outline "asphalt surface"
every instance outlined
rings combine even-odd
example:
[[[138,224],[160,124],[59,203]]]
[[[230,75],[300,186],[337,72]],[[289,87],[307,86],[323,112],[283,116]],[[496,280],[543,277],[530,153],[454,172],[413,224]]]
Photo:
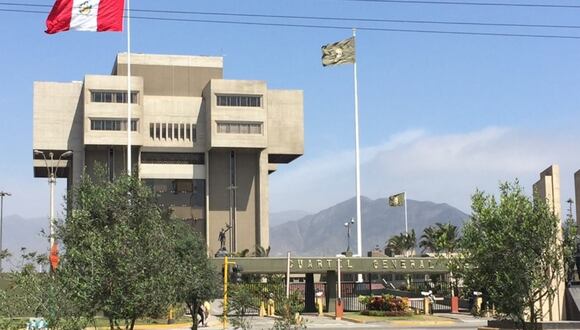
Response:
[[[468,315],[464,315],[446,314],[442,315],[438,314],[438,316],[449,317],[452,323],[442,324],[431,324],[427,321],[419,322],[415,325],[407,323],[403,324],[392,322],[356,323],[350,321],[342,320],[335,320],[331,318],[306,315],[305,317],[307,329],[364,329],[402,329],[425,330],[441,329],[464,330],[475,330],[482,326],[486,325],[486,320],[480,319],[476,319]],[[275,320],[271,318],[249,317],[254,330],[272,329]],[[223,329],[218,317],[212,316],[209,321],[209,327],[200,327],[200,329],[214,330]],[[190,326],[178,325],[174,328],[163,328],[174,330],[189,330]],[[234,329],[229,326],[228,329]]]

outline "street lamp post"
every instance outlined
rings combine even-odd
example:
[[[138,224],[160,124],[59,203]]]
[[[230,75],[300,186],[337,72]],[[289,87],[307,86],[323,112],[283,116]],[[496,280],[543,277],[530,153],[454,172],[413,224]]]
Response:
[[[61,154],[58,158],[55,166],[54,163],[54,156],[53,152],[49,152],[48,155],[50,159],[50,166],[46,156],[43,151],[38,150],[34,150],[34,154],[43,156],[47,170],[48,182],[50,186],[50,223],[49,230],[50,248],[49,250],[53,248],[55,239],[54,240],[55,226],[54,203],[54,191],[56,183],[56,175],[59,168],[60,162],[62,159],[72,155],[73,151],[67,151]]]
[[[1,191],[0,192],[0,254],[2,254],[3,249],[2,240],[3,230],[2,232],[3,224],[3,201],[4,197],[11,196],[11,194],[7,192]],[[0,275],[2,272],[2,259],[0,256]]]
[[[351,248],[350,247],[350,241],[351,229],[351,225],[355,223],[355,222],[354,218],[351,218],[349,222],[345,222],[344,225],[346,227],[347,231],[347,248],[346,252],[350,252]]]

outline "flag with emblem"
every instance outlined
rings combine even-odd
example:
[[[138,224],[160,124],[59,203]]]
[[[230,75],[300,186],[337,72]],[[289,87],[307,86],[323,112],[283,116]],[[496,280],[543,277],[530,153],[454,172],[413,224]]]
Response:
[[[322,51],[322,62],[323,66],[331,66],[335,65],[344,64],[355,63],[355,37],[353,37],[337,42],[330,44],[325,45],[321,47]]]
[[[405,201],[405,193],[398,193],[400,194],[393,195],[389,197],[389,206],[395,207],[404,205]]]
[[[108,31],[123,31],[123,22],[124,0],[56,0],[54,5],[46,21],[46,33],[51,34],[70,30],[99,32]]]

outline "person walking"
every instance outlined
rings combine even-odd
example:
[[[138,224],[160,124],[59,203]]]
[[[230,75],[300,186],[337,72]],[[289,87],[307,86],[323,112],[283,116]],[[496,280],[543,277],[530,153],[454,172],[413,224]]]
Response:
[[[205,321],[204,326],[208,326],[209,319],[211,312],[211,305],[209,301],[204,301],[203,305],[204,309],[204,319]]]
[[[199,319],[198,324],[201,324],[201,326],[206,326],[207,323],[203,304],[201,304],[198,306],[197,313],[199,315]]]

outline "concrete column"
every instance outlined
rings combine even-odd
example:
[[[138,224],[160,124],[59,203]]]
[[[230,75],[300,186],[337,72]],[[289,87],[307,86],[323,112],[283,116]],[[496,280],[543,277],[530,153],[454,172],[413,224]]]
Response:
[[[258,201],[256,209],[256,244],[263,246],[266,250],[270,246],[269,237],[269,200],[268,193],[269,195],[268,153],[265,149],[258,154],[258,172],[257,179],[258,184],[257,193],[258,196],[257,201]]]
[[[337,294],[337,285],[338,275],[336,271],[328,271],[326,275],[327,286],[326,287],[326,300],[327,312],[331,313],[335,313]]]
[[[317,311],[315,303],[315,295],[314,278],[314,274],[312,273],[307,273],[306,275],[305,286],[305,307],[304,312],[312,313]]]

